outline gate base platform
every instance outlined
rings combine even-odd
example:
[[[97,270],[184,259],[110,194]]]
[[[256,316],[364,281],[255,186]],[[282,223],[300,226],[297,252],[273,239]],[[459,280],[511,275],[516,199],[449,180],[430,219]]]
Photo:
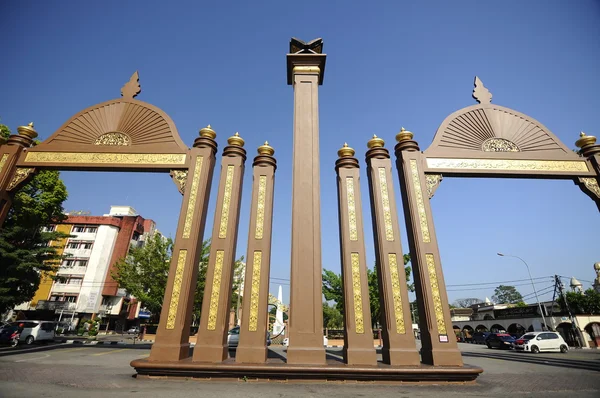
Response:
[[[267,363],[261,364],[238,364],[232,357],[221,363],[211,363],[193,362],[190,358],[175,362],[160,362],[143,359],[131,361],[131,366],[135,368],[138,375],[143,377],[194,378],[201,380],[228,380],[253,381],[302,381],[323,382],[336,381],[359,382],[402,382],[417,383],[450,382],[458,383],[473,382],[484,370],[478,367],[467,365],[460,367],[436,367],[428,365],[423,365],[415,367],[401,367],[387,365],[379,362],[377,366],[360,366],[346,365],[335,360],[327,360],[327,365],[289,365],[285,362],[269,359]]]

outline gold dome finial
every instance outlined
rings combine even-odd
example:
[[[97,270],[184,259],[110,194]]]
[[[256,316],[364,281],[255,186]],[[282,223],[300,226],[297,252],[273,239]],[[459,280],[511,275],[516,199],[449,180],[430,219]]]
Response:
[[[343,147],[342,148],[338,150],[338,155],[340,158],[347,157],[353,157],[355,153],[355,151],[353,148],[349,147],[347,143],[344,143]]]
[[[203,128],[199,131],[199,135],[202,137],[213,139],[217,138],[216,137],[216,132],[212,129],[210,124],[206,126],[208,127]]]
[[[238,146],[243,147],[245,142],[240,136],[238,132],[236,132],[233,136],[228,139],[228,144],[234,146]]]
[[[384,147],[385,143],[384,140],[378,137],[374,134],[371,140],[368,141],[367,146],[369,149],[376,148]]]
[[[395,136],[396,141],[400,142],[403,141],[412,140],[414,134],[411,132],[404,129],[406,128],[402,127],[399,133]]]
[[[263,145],[259,146],[257,150],[259,155],[264,155],[271,156],[273,155],[275,151],[273,147],[271,147],[268,143],[268,141],[265,141],[265,142]]]
[[[589,136],[585,134],[582,130],[582,132],[580,132],[580,138],[576,141],[575,145],[579,148],[582,148],[590,145],[594,145],[596,142],[596,137],[594,136]]]
[[[31,139],[35,139],[38,135],[37,131],[34,129],[34,125],[32,121],[26,126],[20,126],[17,128],[19,135],[24,136],[25,136]]]

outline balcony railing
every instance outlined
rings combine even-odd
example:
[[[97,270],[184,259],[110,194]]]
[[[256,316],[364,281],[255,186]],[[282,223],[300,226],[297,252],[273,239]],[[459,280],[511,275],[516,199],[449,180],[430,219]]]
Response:
[[[76,303],[69,302],[65,301],[59,301],[39,300],[36,306],[36,310],[59,310],[72,311],[76,309]]]

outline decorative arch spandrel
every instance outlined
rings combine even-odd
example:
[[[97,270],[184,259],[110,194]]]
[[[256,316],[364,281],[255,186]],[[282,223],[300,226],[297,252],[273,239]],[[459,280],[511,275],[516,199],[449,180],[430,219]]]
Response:
[[[79,112],[73,116],[41,144],[26,149],[18,165],[25,168],[34,166],[51,168],[76,169],[116,169],[120,168],[145,170],[152,169],[163,171],[187,168],[189,148],[183,143],[171,118],[158,107],[133,98],[142,90],[138,82],[139,76],[136,71],[121,90],[123,97],[94,105]]]
[[[579,156],[562,142],[546,127],[535,119],[515,110],[490,103],[492,96],[488,89],[484,87],[480,79],[476,77],[473,96],[479,103],[459,110],[446,117],[436,132],[432,144],[423,152],[425,160],[425,172],[430,173],[441,173],[445,175],[456,175],[521,176],[541,176],[557,178],[569,178],[593,176],[595,172],[589,161]]]

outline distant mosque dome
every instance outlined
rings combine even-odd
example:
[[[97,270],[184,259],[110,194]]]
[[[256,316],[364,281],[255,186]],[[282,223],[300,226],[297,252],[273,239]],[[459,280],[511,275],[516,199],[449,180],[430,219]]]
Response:
[[[583,286],[581,282],[579,281],[574,277],[572,277],[570,281],[570,287],[571,287],[573,291],[577,291],[582,292],[583,290]]]

